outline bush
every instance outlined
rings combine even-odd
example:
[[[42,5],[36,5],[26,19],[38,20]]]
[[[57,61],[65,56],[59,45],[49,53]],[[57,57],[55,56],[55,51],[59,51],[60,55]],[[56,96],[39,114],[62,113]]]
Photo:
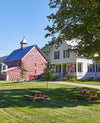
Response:
[[[47,79],[44,78],[46,77],[42,76],[42,79],[46,81],[46,80],[50,81],[53,81],[57,78],[55,76],[51,76]]]
[[[67,81],[74,82],[78,80],[74,77],[64,77],[60,80],[65,81]]]
[[[89,77],[89,78],[79,80],[82,81],[93,81],[93,77]]]

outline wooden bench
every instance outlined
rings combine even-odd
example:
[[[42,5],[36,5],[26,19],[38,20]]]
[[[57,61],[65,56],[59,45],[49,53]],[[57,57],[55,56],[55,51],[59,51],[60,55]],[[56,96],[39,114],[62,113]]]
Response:
[[[88,95],[76,94],[74,95],[78,97],[83,97],[81,96],[85,97],[89,97],[91,95],[86,94]]]
[[[97,94],[98,97],[100,97],[100,94]]]
[[[43,92],[37,91],[29,91],[29,95],[25,95],[23,96],[27,98],[25,99],[27,99],[31,98],[33,101],[33,102],[37,99],[43,99],[44,101],[49,97],[45,95],[43,95]]]
[[[43,97],[36,96],[38,97],[33,97],[32,100],[33,98],[33,102],[37,99],[43,99],[44,101],[49,97],[45,95],[41,96]]]
[[[48,98],[48,96],[44,95],[42,95],[46,98]]]
[[[23,96],[27,98],[26,99],[32,98],[31,99],[35,97],[30,95],[25,95]]]
[[[76,94],[74,95],[78,98],[82,97],[86,97],[87,100],[92,100],[90,99],[96,97],[98,100],[100,96],[100,94],[97,94],[95,90],[80,90],[80,94]],[[86,93],[89,92],[91,93]]]
[[[91,100],[92,97],[96,97],[97,96],[92,96],[88,94],[86,95],[78,94],[76,94],[74,95],[78,97],[76,98],[85,97],[86,97],[87,100]]]

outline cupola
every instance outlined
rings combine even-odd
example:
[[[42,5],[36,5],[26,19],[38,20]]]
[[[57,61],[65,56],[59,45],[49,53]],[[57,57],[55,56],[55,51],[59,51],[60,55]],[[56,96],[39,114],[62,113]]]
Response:
[[[25,39],[25,37],[24,37],[20,44],[21,44],[21,50],[22,50],[27,47],[27,43]]]

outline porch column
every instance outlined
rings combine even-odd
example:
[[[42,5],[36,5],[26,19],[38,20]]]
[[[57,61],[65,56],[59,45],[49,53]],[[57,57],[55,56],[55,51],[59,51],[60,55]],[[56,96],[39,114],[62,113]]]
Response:
[[[78,62],[76,60],[76,79],[78,76]]]
[[[96,80],[96,62],[94,62],[94,66],[95,78]]]
[[[57,66],[55,64],[55,74],[56,72],[56,68]]]
[[[63,64],[61,64],[61,77],[63,74]]]

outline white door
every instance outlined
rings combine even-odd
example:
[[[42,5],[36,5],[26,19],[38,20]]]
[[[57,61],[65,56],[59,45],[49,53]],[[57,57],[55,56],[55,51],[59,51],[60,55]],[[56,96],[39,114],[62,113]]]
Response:
[[[7,82],[9,80],[9,76],[7,74]]]

